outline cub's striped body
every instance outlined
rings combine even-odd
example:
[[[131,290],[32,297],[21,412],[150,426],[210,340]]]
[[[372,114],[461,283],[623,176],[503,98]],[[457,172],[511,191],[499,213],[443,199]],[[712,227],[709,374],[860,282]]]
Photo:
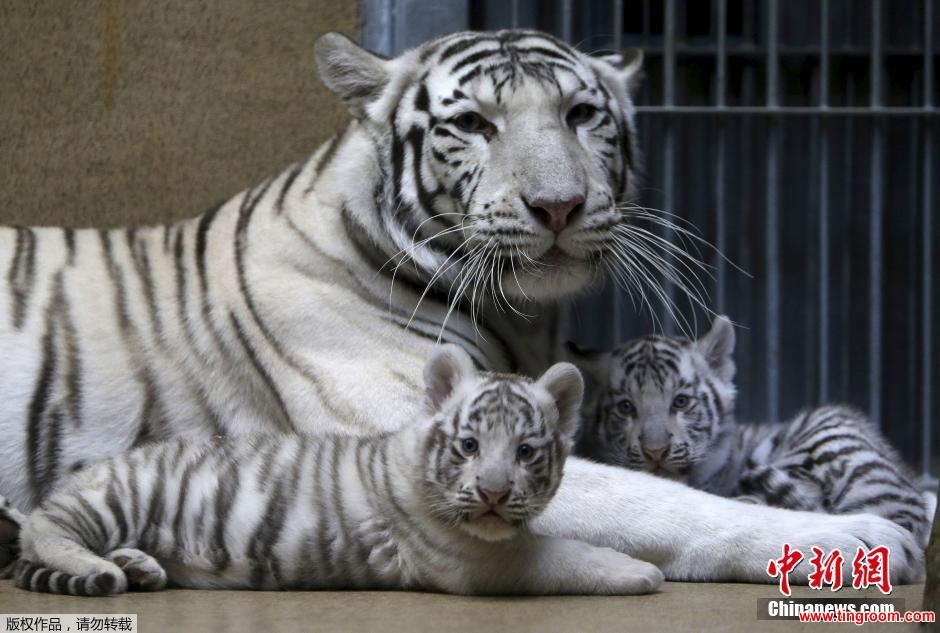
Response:
[[[825,406],[810,410],[783,424],[737,425],[734,418],[734,332],[728,319],[719,316],[709,333],[698,341],[651,336],[626,343],[607,355],[585,355],[585,366],[592,368],[597,423],[584,428],[579,447],[584,453],[602,461],[677,479],[707,492],[785,508],[841,514],[870,513],[885,517],[913,533],[922,544],[928,538],[936,500],[929,494],[922,494],[900,456],[860,412],[845,406]]]
[[[440,351],[428,364],[429,407],[425,418],[395,433],[372,437],[270,435],[246,440],[199,444],[179,440],[146,446],[77,474],[35,510],[25,524],[22,537],[24,558],[18,565],[16,585],[31,590],[84,595],[119,593],[129,588],[155,590],[167,585],[209,588],[293,589],[349,588],[420,589],[465,593],[635,593],[655,590],[663,577],[656,568],[619,553],[578,543],[518,533],[555,495],[576,427],[583,382],[573,365],[556,364],[538,382],[506,375],[478,375],[468,355],[454,347]]]
[[[914,533],[921,542],[927,544],[936,503],[933,493],[921,493],[915,476],[897,452],[861,412],[847,406],[824,406],[804,412],[785,424],[772,426],[772,431],[759,441],[754,436],[737,494],[776,506],[844,514],[869,512],[888,518]]]
[[[366,437],[394,431],[417,416],[423,363],[439,340],[462,346],[482,369],[538,375],[557,357],[558,312],[552,302],[587,288],[605,269],[629,260],[619,233],[629,220],[619,206],[635,188],[634,106],[629,93],[640,66],[638,56],[590,57],[549,36],[529,31],[451,34],[386,61],[334,33],[321,38],[316,49],[321,78],[346,104],[356,120],[312,156],[200,216],[171,226],[103,231],[23,228],[0,231],[0,266],[7,284],[0,303],[0,346],[6,362],[0,376],[0,493],[26,512],[48,496],[66,474],[151,441],[300,431]],[[774,510],[729,508],[683,488],[579,460],[569,460],[565,481],[551,507],[535,522],[545,532],[655,557],[672,576],[764,580],[763,564],[783,539],[841,543],[858,535],[903,547],[908,535],[887,522],[817,521],[811,534],[802,518]],[[742,565],[739,543],[721,533],[728,512],[750,523],[755,553]],[[683,507],[704,509],[686,519],[705,540],[678,533],[675,511],[661,504],[668,497]],[[896,558],[897,576],[921,574],[914,551]],[[715,554],[716,539],[729,546]]]

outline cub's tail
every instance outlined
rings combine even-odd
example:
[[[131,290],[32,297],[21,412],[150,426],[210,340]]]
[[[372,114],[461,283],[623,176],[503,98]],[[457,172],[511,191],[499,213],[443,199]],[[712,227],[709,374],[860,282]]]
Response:
[[[48,568],[21,558],[16,564],[14,574],[16,587],[36,592],[82,596],[104,596],[122,593],[127,590],[127,580],[123,573],[101,572],[83,576],[69,574],[65,572]]]

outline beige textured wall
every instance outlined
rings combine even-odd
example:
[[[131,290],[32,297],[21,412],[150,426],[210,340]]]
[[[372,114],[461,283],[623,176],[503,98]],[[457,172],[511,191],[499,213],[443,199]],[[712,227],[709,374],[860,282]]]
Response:
[[[160,222],[194,215],[308,153],[347,119],[345,114],[315,77],[312,46],[317,34],[334,29],[355,37],[359,12],[356,0],[81,0],[5,0],[0,3],[0,224],[103,226]]]

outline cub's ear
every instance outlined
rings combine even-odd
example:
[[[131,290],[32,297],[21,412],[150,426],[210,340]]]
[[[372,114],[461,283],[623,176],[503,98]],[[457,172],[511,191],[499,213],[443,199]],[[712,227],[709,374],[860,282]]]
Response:
[[[342,100],[354,117],[362,120],[366,115],[366,107],[372,102],[377,100],[390,79],[390,66],[391,62],[362,48],[346,36],[335,32],[323,34],[316,42],[314,48],[318,73],[323,83]]]
[[[573,441],[578,429],[580,417],[580,410],[584,394],[584,382],[580,372],[577,367],[570,363],[562,362],[552,366],[538,379],[537,384],[543,388],[550,394],[559,413],[559,433],[569,441]]]
[[[728,317],[722,315],[715,318],[709,332],[696,341],[696,345],[709,367],[725,382],[731,382],[734,377],[736,368],[733,359],[733,355],[736,339],[733,326]]]
[[[460,383],[477,374],[472,360],[468,354],[458,346],[448,344],[440,347],[425,365],[424,376],[428,405],[432,412],[438,412]]]
[[[632,96],[635,95],[644,78],[644,74],[642,68],[644,59],[644,55],[642,50],[638,48],[628,48],[618,53],[603,55],[598,58],[602,60],[613,67],[620,80],[626,85],[628,93]]]

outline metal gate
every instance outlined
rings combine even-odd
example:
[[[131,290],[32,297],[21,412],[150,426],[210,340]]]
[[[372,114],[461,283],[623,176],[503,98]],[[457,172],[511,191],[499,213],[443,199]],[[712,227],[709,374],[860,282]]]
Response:
[[[711,253],[714,278],[707,281],[713,308],[738,322],[739,419],[780,420],[816,403],[843,401],[866,410],[910,461],[933,473],[940,435],[933,433],[940,343],[932,313],[940,290],[934,259],[940,228],[933,218],[938,175],[937,41],[940,36],[940,2],[934,0],[656,0],[615,1],[457,0],[433,3],[437,9],[428,20],[425,4],[410,0],[364,0],[365,42],[391,53],[447,30],[530,27],[552,32],[588,52],[636,45],[646,52],[646,79],[638,99],[642,149],[646,167],[640,203],[687,219],[749,277]],[[610,288],[574,308],[572,338],[601,347],[653,330],[653,319],[636,313],[623,292]]]

